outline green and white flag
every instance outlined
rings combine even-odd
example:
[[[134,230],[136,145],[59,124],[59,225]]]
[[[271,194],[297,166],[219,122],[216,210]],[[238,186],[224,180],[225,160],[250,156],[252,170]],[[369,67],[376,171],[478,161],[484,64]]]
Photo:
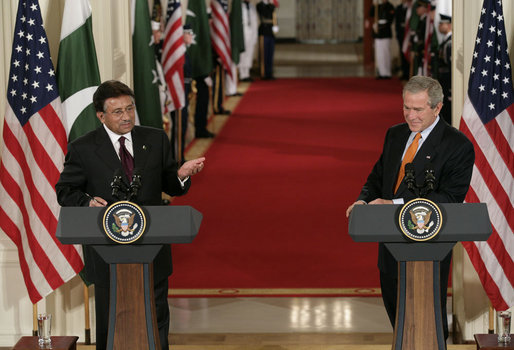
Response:
[[[134,91],[138,116],[141,125],[151,126],[162,129],[163,125],[159,89],[159,79],[156,66],[156,59],[148,5],[148,0],[133,0],[132,5],[132,32]]]
[[[89,0],[66,0],[64,9],[57,67],[57,79],[68,136],[70,141],[101,125],[96,115],[92,102],[92,97],[100,82],[100,78],[92,29],[92,14]]]
[[[191,60],[193,78],[203,78],[211,74],[213,67],[213,62],[211,40],[208,16],[207,14],[205,1],[199,0],[190,0],[188,3],[188,8],[186,14],[186,24],[190,26],[193,32],[194,40],[187,50],[187,52]]]
[[[240,58],[240,53],[245,51],[244,36],[241,0],[233,0],[231,10],[229,17],[230,30],[231,36],[231,48],[232,60],[235,65],[239,64]]]

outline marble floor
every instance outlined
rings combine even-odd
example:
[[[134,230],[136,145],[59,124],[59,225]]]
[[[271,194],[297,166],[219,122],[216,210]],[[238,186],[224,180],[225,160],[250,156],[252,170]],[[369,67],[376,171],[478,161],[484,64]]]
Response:
[[[268,297],[256,298],[243,297],[239,298],[171,298],[170,303],[172,316],[171,333],[290,333],[350,333],[354,332],[377,333],[390,333],[392,330],[380,298],[372,297],[333,297],[329,298],[289,297]]]
[[[173,298],[169,299],[171,314],[170,342],[175,345],[202,344],[207,345],[262,344],[316,344],[320,345],[355,344],[381,345],[392,344],[392,329],[383,306],[381,298],[372,297],[243,297],[241,298]],[[448,301],[448,315],[451,315],[451,297]]]

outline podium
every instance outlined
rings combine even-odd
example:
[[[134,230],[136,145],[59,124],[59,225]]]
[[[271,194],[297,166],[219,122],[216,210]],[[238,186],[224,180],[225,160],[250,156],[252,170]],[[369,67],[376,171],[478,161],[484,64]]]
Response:
[[[148,206],[141,208],[146,218],[146,230],[138,240],[130,244],[120,244],[107,237],[103,230],[103,217],[107,208],[87,207],[62,207],[60,213],[56,236],[62,244],[79,244],[92,246],[110,266],[110,295],[109,326],[107,344],[107,349],[160,349],[160,344],[156,319],[152,263],[163,244],[180,243],[191,243],[198,233],[202,217],[201,213],[189,206]]]
[[[486,205],[482,203],[441,203],[437,205],[442,212],[443,220],[439,233],[432,239],[424,242],[412,241],[401,232],[398,216],[403,205],[357,205],[353,208],[349,222],[349,233],[354,242],[382,242],[398,262],[398,290],[396,318],[392,348],[396,350],[421,349],[447,349],[443,331],[440,297],[439,264],[458,241],[486,241],[492,232]]]

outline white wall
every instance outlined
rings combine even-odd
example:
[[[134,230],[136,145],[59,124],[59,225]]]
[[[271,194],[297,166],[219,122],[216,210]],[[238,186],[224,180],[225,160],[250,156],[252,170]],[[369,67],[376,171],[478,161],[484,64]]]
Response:
[[[278,38],[296,38],[296,0],[280,0],[280,7],[276,10],[279,29],[280,29],[276,36]]]

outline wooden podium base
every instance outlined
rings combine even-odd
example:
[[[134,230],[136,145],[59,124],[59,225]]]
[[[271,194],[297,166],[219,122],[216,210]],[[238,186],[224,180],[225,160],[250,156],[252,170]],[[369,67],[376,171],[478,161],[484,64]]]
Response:
[[[399,271],[397,308],[396,321],[393,344],[393,349],[398,350],[414,349],[419,350],[446,350],[446,344],[443,332],[440,296],[439,267],[440,263],[436,261],[403,261],[398,263]]]
[[[153,273],[152,264],[111,264],[111,270],[109,323],[109,327],[107,343],[107,349],[121,350],[132,349],[150,349],[148,350],[160,349],[160,343],[156,318],[156,313],[154,299],[154,294]]]

